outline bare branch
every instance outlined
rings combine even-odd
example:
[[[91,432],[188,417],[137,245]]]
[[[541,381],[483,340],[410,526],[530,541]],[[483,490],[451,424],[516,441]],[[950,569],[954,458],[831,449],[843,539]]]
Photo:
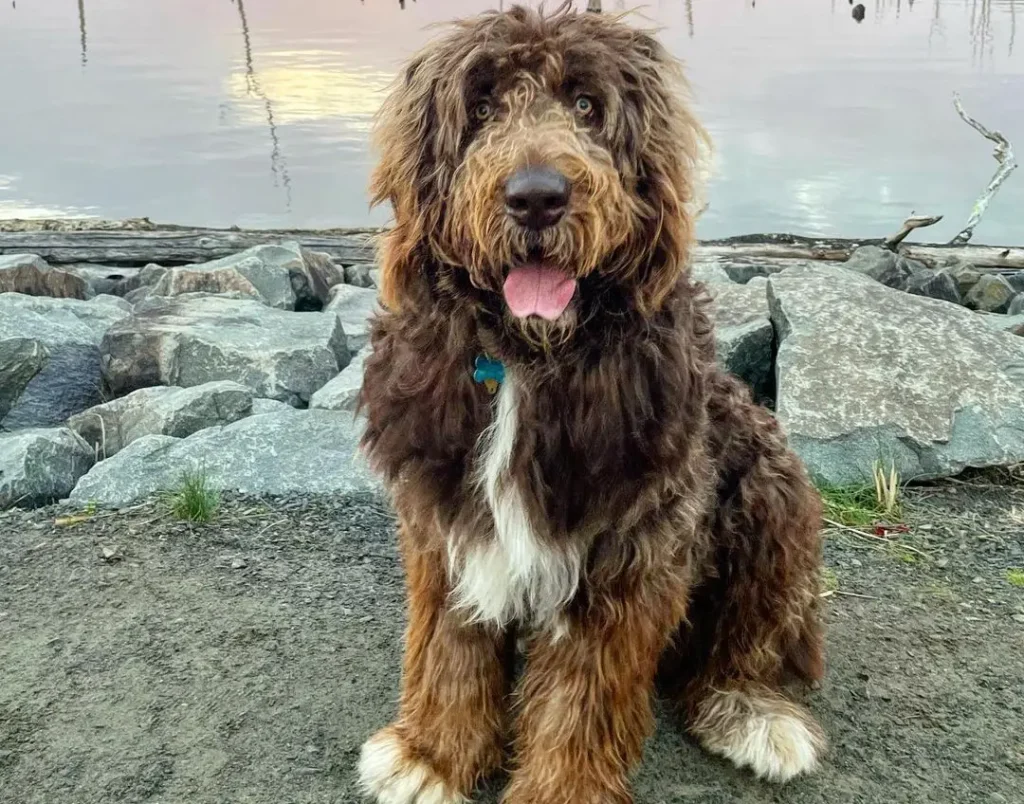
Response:
[[[933,216],[919,216],[911,215],[904,222],[900,231],[886,238],[883,244],[884,247],[892,250],[908,236],[914,229],[921,228],[933,225],[943,219],[943,215]]]
[[[1017,166],[1012,146],[1008,139],[1000,131],[991,131],[967,114],[962,105],[959,94],[954,91],[954,106],[959,116],[987,139],[995,143],[993,156],[999,164],[998,169],[974,205],[966,226],[950,241],[950,245],[964,245],[971,239],[975,228],[980,222],[990,202],[1001,185]]]

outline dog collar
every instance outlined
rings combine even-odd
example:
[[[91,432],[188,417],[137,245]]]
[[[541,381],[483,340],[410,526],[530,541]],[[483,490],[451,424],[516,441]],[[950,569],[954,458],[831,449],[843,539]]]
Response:
[[[476,357],[474,364],[473,378],[475,382],[483,384],[490,394],[496,393],[499,385],[504,379],[504,364],[484,354]]]

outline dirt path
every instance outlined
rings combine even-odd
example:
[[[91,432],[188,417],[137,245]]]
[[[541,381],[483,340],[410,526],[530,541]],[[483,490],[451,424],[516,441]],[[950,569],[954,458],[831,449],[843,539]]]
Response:
[[[97,804],[101,802],[250,802],[254,804],[358,801],[352,769],[361,740],[391,717],[397,692],[402,615],[402,584],[387,510],[372,499],[226,501],[215,525],[192,528],[170,520],[152,506],[55,529],[55,510],[0,514],[0,801],[10,804]],[[1013,506],[1024,512],[1024,489],[949,485],[917,492],[908,519],[917,526],[900,547],[837,532],[828,537],[828,563],[839,592],[828,599],[831,667],[825,687],[808,699],[832,738],[833,750],[819,775],[780,789],[756,781],[696,749],[664,713],[635,782],[638,803],[873,802],[1024,802],[1024,589],[1009,583],[1008,570],[1024,567],[1024,526],[1010,519]],[[477,801],[496,802],[497,781]]]

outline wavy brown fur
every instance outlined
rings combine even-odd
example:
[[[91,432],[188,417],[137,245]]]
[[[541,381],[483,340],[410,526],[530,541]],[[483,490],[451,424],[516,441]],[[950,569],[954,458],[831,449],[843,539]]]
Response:
[[[374,322],[362,396],[366,454],[390,487],[398,514],[410,610],[399,717],[365,747],[361,768],[365,788],[382,803],[457,802],[502,761],[505,737],[513,737],[513,768],[506,804],[631,802],[627,781],[652,726],[651,697],[657,673],[678,699],[694,733],[711,751],[728,754],[733,742],[762,735],[783,760],[796,711],[821,749],[820,731],[803,709],[780,696],[785,672],[813,681],[823,674],[822,634],[816,614],[819,552],[817,496],[770,414],[753,404],[745,387],[716,368],[706,295],[688,274],[696,166],[705,135],[685,105],[679,68],[653,38],[606,15],[577,14],[563,7],[547,15],[520,8],[463,21],[413,59],[382,109],[377,134],[381,157],[374,179],[375,199],[392,203],[396,222],[382,246],[382,296],[386,309]],[[470,377],[475,357],[485,352],[503,360],[516,394],[516,436],[501,489],[517,489],[546,572],[568,567],[579,576],[555,619],[473,620],[453,599],[461,558],[495,543],[495,515],[478,481],[496,400]],[[520,230],[503,215],[500,187],[514,168],[541,161],[571,178],[574,192],[564,221],[539,235]],[[578,278],[577,294],[555,323],[515,319],[505,308],[500,288],[507,269],[538,252]],[[517,630],[528,642],[527,669],[509,711],[509,647]],[[591,112],[577,115],[573,101],[582,92],[594,101]]]

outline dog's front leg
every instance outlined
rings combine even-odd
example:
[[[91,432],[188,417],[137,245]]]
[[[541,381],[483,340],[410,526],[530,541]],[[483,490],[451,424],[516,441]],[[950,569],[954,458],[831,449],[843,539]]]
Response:
[[[507,697],[506,636],[494,628],[467,624],[448,608],[448,580],[442,554],[413,546],[407,532],[400,534],[406,572],[408,615],[400,708],[396,721],[370,738],[363,746],[358,769],[364,791],[382,804],[463,804],[480,777],[494,769],[501,761]]]
[[[652,699],[657,662],[683,612],[683,592],[670,582],[660,584],[657,595],[645,583],[624,594],[622,589],[597,594],[585,612],[572,619],[566,633],[539,636],[530,646],[520,694],[521,709],[516,727],[516,766],[503,804],[632,804],[627,777],[640,758],[644,742],[653,728]]]

